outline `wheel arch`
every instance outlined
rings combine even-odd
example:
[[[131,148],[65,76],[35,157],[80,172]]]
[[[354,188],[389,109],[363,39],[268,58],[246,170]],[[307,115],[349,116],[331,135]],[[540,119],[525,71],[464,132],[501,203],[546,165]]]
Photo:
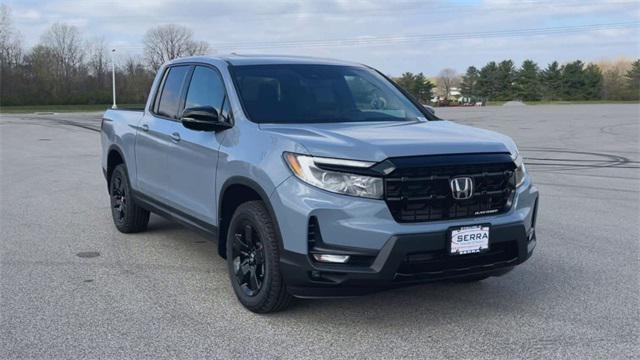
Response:
[[[273,222],[278,240],[279,251],[283,251],[282,238],[278,221],[266,191],[256,182],[249,178],[241,176],[235,176],[226,180],[222,186],[220,192],[218,208],[218,253],[222,258],[226,258],[226,246],[228,226],[235,210],[240,205],[245,202],[253,200],[259,200],[263,202]]]
[[[105,177],[108,185],[110,181],[112,173],[116,166],[120,164],[124,164],[127,169],[126,159],[122,151],[119,146],[114,144],[109,147],[107,154],[107,167],[105,171]]]

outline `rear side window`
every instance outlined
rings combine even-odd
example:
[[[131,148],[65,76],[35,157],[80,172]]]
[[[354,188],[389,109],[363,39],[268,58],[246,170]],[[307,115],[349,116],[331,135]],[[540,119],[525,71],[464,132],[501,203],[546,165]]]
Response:
[[[208,106],[213,107],[220,115],[225,95],[225,91],[223,82],[218,72],[208,67],[196,66],[188,89],[185,106],[185,109],[188,108]]]
[[[179,66],[170,68],[168,73],[165,79],[164,84],[158,105],[157,112],[158,115],[174,119],[176,119],[180,102],[181,91],[185,80],[190,68],[189,66]]]

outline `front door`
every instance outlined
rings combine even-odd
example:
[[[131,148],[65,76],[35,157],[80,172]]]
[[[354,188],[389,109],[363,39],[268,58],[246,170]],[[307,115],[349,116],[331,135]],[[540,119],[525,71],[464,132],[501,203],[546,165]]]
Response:
[[[181,211],[204,222],[215,225],[217,212],[215,192],[215,181],[220,145],[225,132],[215,132],[199,131],[188,129],[177,122],[172,136],[173,146],[168,156],[169,172],[169,184],[170,204]],[[202,65],[195,67],[186,91],[184,108],[211,106],[216,110],[221,118],[227,116],[227,108],[224,104],[226,100],[225,89],[222,78],[218,70],[212,67]]]

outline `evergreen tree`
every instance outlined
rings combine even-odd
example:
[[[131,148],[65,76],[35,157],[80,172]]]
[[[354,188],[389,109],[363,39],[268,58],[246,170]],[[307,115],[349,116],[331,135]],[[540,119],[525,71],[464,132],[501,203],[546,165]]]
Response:
[[[397,84],[413,96],[422,103],[427,103],[431,100],[431,96],[434,85],[423,73],[415,74],[408,72],[404,72],[400,78],[394,79]]]
[[[627,73],[625,77],[626,79],[627,87],[629,90],[633,99],[637,99],[640,98],[640,59],[633,62],[632,67]]]
[[[429,103],[431,101],[433,89],[436,87],[421,71],[416,77],[416,97],[420,103],[425,104]]]
[[[496,100],[512,100],[514,97],[514,80],[516,72],[515,69],[514,64],[512,60],[504,60],[498,64],[496,76],[497,88],[496,96]]]
[[[412,93],[413,89],[414,78],[415,78],[414,74],[410,72],[405,72],[399,77],[394,79],[395,82],[406,91],[410,93]]]
[[[478,86],[478,82],[480,73],[476,67],[470,66],[467,70],[465,75],[462,77],[461,88],[461,93],[463,96],[471,98],[473,101],[479,97]]]
[[[579,60],[567,64],[562,67],[562,87],[561,89],[562,99],[567,100],[581,100],[584,96],[585,83],[584,68],[584,64]]]
[[[557,61],[553,61],[542,73],[541,78],[543,86],[543,98],[550,100],[557,100],[561,98],[562,94],[562,70]]]
[[[477,86],[479,95],[486,100],[494,100],[497,92],[497,75],[498,69],[497,65],[493,60],[484,66],[480,71]]]
[[[587,100],[596,100],[602,98],[603,78],[602,72],[598,66],[594,64],[590,64],[583,70],[583,78],[584,86],[580,93],[582,99]]]
[[[540,100],[542,96],[542,92],[538,65],[533,60],[525,60],[522,65],[521,69],[516,74],[514,87],[517,98],[524,101],[533,101]]]

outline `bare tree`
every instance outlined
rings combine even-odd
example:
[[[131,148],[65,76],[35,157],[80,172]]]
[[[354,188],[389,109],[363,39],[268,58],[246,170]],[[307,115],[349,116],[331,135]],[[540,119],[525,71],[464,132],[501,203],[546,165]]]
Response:
[[[154,74],[145,67],[143,61],[136,56],[129,56],[125,61],[121,70],[124,76],[124,83],[120,84],[122,88],[121,94],[134,103],[143,104],[147,97],[152,82],[154,78]]]
[[[150,68],[155,71],[165,62],[183,56],[201,55],[206,54],[209,50],[209,46],[206,42],[193,40],[193,32],[189,29],[182,26],[172,24],[168,24],[153,28],[147,31],[143,40],[144,46],[144,52],[147,63]]]
[[[0,4],[0,61],[3,67],[12,67],[21,62],[22,52],[22,43],[20,34],[14,29],[11,19],[11,12],[9,7],[4,4]]]
[[[68,83],[76,70],[83,63],[84,57],[84,52],[83,43],[78,30],[75,26],[68,25],[63,23],[54,23],[46,33],[42,36],[41,43],[52,51],[57,63],[57,68],[58,75],[63,82]]]
[[[86,43],[87,55],[87,64],[90,77],[91,75],[95,80],[96,88],[104,88],[106,76],[108,69],[109,61],[106,50],[105,39],[100,37]]]
[[[437,82],[438,94],[446,99],[450,96],[451,89],[459,84],[460,80],[459,76],[454,69],[448,68],[441,70],[437,78]]]
[[[625,85],[625,79],[624,75],[633,67],[633,60],[625,58],[620,58],[618,59],[597,62],[597,64],[603,74],[603,91],[602,95],[604,99],[633,99],[632,94],[629,93],[627,88]]]
[[[4,45],[5,42],[7,42],[13,30],[12,27],[11,16],[11,12],[9,7],[5,4],[1,4],[0,7],[0,44]]]

